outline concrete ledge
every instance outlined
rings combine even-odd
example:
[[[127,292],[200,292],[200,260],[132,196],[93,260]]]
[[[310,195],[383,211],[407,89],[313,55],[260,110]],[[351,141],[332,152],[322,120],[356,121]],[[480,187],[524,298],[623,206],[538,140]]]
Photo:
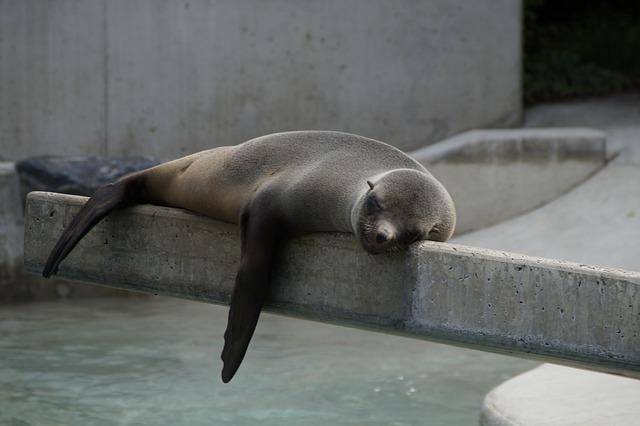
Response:
[[[640,381],[626,378],[545,364],[530,371],[508,380],[492,390],[484,399],[480,419],[481,426],[584,426],[615,425],[624,426],[637,424],[640,418]]]
[[[457,234],[492,225],[523,213],[557,198],[589,177],[605,165],[606,159],[606,141],[603,132],[585,128],[558,128],[550,129],[480,130],[466,132],[431,146],[412,152],[412,156],[425,165],[448,189],[456,203],[458,214]]]
[[[608,269],[461,246],[427,242],[416,245],[406,253],[372,256],[363,251],[351,236],[342,234],[316,234],[297,239],[286,248],[276,273],[268,308],[284,314],[401,334],[480,349],[640,377],[640,273]],[[215,303],[228,303],[239,254],[237,227],[204,218],[181,210],[146,205],[136,207],[114,214],[89,233],[60,268],[60,275],[124,289],[168,295]],[[25,262],[29,270],[39,273],[51,247],[86,198],[50,193],[31,193],[28,198],[25,237]]]

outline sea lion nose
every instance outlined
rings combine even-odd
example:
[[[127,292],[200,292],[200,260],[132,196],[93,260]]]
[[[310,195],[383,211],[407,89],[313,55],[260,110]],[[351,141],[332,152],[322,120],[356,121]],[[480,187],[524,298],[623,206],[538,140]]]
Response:
[[[377,235],[376,236],[376,243],[378,244],[382,244],[388,241],[389,239],[389,238],[388,234],[384,231],[378,231]]]

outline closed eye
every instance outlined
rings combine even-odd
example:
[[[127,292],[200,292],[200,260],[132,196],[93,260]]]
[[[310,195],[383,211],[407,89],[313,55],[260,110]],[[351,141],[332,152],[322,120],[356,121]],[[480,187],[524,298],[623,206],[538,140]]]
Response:
[[[367,206],[369,211],[371,211],[382,210],[383,208],[380,203],[376,196],[369,196],[367,200]]]

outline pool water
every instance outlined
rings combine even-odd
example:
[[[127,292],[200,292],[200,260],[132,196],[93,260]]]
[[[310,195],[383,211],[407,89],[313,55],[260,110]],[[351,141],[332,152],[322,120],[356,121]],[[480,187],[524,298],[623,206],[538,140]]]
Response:
[[[263,314],[245,360],[233,381],[225,385],[220,381],[222,339],[228,308],[200,303],[160,297],[151,298],[139,297],[44,302],[0,307],[0,425],[7,425],[304,425],[476,425],[483,395],[505,379],[534,367],[535,362],[394,336]]]

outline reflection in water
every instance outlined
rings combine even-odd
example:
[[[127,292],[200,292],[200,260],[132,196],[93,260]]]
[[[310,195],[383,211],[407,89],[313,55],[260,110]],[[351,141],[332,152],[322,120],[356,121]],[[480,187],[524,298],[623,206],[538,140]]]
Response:
[[[472,425],[476,425],[481,401],[485,393],[504,379],[534,366],[532,362],[426,342],[263,314],[245,361],[233,381],[225,386],[220,380],[222,337],[226,321],[227,308],[167,298],[113,298],[40,303],[0,307],[0,424],[19,425],[260,425]]]

